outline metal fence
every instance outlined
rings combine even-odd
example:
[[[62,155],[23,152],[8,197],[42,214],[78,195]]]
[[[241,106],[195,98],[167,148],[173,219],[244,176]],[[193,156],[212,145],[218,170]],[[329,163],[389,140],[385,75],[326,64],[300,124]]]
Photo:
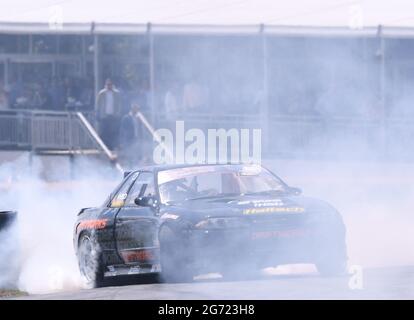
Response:
[[[162,116],[155,119],[154,125],[155,129],[168,128],[174,133],[176,129],[176,120],[184,120],[185,131],[194,128],[200,129],[207,134],[207,129],[262,129],[262,157],[276,157],[306,159],[326,159],[345,158],[353,160],[364,159],[414,160],[414,151],[411,144],[414,139],[414,119],[397,118],[377,119],[349,117],[338,118],[278,116],[276,115],[266,118],[259,114],[254,115],[230,114],[226,115],[202,114],[187,114],[175,115],[173,119]],[[91,124],[93,120],[91,115],[87,121],[87,116],[76,112],[11,111],[2,111],[0,115],[0,149],[5,149],[41,151],[50,150],[76,152],[91,150],[106,154],[112,162],[115,158],[111,151],[106,148]]]
[[[414,149],[410,146],[414,138],[414,119],[406,118],[396,118],[376,119],[365,117],[282,116],[276,114],[266,118],[262,114],[250,115],[235,114],[229,115],[199,114],[181,114],[174,118],[184,121],[185,131],[195,127],[206,133],[208,129],[262,129],[262,157],[270,157],[308,159],[386,160],[414,160]],[[175,132],[175,120],[162,117],[157,119],[156,128],[167,128]]]
[[[76,113],[70,112],[55,112],[33,111],[2,111],[0,114],[0,148],[5,149],[32,150],[78,150],[97,149],[96,144],[82,124]]]
[[[0,114],[0,146],[3,148],[24,148],[22,149],[30,148],[31,144],[31,117],[30,113],[22,112],[2,111]]]

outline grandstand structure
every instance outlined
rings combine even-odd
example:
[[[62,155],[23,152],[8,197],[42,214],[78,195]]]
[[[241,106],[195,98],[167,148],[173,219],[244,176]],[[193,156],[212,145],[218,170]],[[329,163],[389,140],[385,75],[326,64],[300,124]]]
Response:
[[[125,113],[131,103],[138,103],[155,128],[173,127],[174,120],[185,120],[187,128],[262,128],[263,156],[321,158],[343,157],[354,158],[414,159],[410,145],[414,132],[414,113],[412,105],[414,78],[414,29],[407,27],[375,27],[355,28],[332,26],[282,26],[261,24],[253,25],[218,25],[130,23],[66,23],[60,26],[37,22],[2,22],[0,26],[0,82],[8,94],[17,88],[32,96],[42,88],[48,92],[49,98],[42,104],[19,103],[19,94],[15,94],[7,109],[0,111],[0,148],[6,150],[28,150],[38,153],[104,153],[110,160],[115,157],[102,143],[94,128],[95,96],[109,76],[123,94]],[[77,93],[72,101],[50,98],[57,89],[55,81],[70,82],[76,89]],[[164,104],[167,92],[175,92],[181,106],[172,111]],[[199,103],[186,103],[196,85]],[[190,92],[188,98],[183,97],[187,88]]]

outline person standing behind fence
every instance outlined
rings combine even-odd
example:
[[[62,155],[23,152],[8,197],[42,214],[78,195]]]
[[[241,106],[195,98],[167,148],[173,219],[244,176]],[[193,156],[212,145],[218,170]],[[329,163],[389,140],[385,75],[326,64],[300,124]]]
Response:
[[[111,149],[116,148],[118,143],[119,125],[122,110],[121,101],[121,94],[114,86],[110,78],[105,81],[105,88],[100,91],[97,98],[97,118],[99,125],[99,132],[102,139],[107,146]]]
[[[140,108],[138,104],[132,104],[129,113],[123,116],[121,121],[120,132],[120,145],[121,157],[125,162],[128,166],[132,167],[136,166],[139,162],[145,158],[148,141],[146,141],[148,138],[144,131],[145,129],[140,121],[137,116],[140,111]]]
[[[9,101],[7,92],[4,88],[3,85],[0,84],[0,110],[7,110],[9,107]]]

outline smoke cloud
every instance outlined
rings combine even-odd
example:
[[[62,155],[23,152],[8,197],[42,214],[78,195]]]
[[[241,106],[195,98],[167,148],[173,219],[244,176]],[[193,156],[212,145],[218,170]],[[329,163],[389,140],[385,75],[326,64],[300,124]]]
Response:
[[[414,204],[412,197],[414,190],[411,183],[413,176],[414,169],[412,164],[380,162],[318,161],[295,161],[271,160],[266,164],[285,179],[291,185],[302,187],[305,195],[319,198],[328,201],[337,208],[342,215],[347,228],[347,240],[349,259],[349,264],[360,265],[365,268],[388,266],[401,266],[414,264],[414,256],[411,249],[414,242],[414,235],[411,231],[414,226],[414,219],[410,211]]]
[[[74,166],[78,176],[73,180],[68,179],[68,164],[62,159],[37,159],[30,168],[25,156],[13,162],[0,166],[0,176],[9,177],[8,189],[1,197],[1,204],[18,211],[18,219],[15,227],[0,236],[8,241],[1,241],[0,255],[13,257],[15,268],[9,265],[9,259],[1,259],[0,268],[15,269],[5,275],[1,272],[0,287],[16,287],[23,291],[31,293],[41,293],[80,288],[82,284],[79,273],[72,242],[73,223],[80,208],[100,205],[119,180],[115,173],[98,161],[81,160]],[[59,174],[59,180],[56,179]]]

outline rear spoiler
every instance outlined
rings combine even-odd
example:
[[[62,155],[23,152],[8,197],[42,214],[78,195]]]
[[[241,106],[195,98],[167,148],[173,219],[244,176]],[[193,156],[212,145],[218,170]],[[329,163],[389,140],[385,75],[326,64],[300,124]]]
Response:
[[[125,178],[133,171],[124,171],[123,178]]]
[[[84,213],[86,210],[91,209],[91,207],[86,207],[88,208],[83,208],[79,211],[78,216]]]

